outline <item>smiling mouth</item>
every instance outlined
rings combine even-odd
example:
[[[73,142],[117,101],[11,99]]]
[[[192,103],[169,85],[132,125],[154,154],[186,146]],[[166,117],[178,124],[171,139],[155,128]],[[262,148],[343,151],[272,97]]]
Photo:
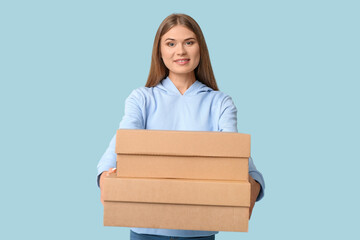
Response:
[[[189,59],[181,59],[173,61],[179,64],[185,64],[189,62],[191,60]]]

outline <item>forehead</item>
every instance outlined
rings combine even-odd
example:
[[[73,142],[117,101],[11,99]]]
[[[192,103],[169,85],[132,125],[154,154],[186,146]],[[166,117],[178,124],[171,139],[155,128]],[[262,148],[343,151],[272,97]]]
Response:
[[[162,36],[162,40],[166,40],[168,38],[179,40],[191,38],[196,38],[196,36],[194,32],[193,32],[189,29],[181,25],[177,25],[169,30],[169,31]]]

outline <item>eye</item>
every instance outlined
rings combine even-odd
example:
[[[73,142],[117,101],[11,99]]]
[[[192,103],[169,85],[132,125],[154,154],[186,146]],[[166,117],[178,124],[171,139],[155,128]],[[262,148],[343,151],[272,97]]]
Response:
[[[175,45],[175,43],[171,42],[169,42],[166,44],[170,47],[176,46]]]
[[[188,41],[184,44],[191,46],[189,45],[192,45],[195,43],[193,41]]]

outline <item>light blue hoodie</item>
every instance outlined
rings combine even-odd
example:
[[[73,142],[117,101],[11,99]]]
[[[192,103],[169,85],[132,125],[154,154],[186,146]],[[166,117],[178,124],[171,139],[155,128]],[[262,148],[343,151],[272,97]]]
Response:
[[[219,91],[215,91],[199,81],[195,81],[186,91],[183,96],[170,79],[167,77],[154,87],[142,87],[134,90],[125,101],[125,109],[123,119],[121,120],[119,128],[124,129],[142,129],[165,130],[204,131],[214,131],[237,132],[237,110],[230,96]],[[132,228],[132,230],[138,233],[170,236],[179,237],[190,237],[207,236],[219,233],[212,231],[202,231],[182,230],[162,229]],[[107,149],[98,164],[98,179],[102,172],[116,167],[115,140],[115,134]],[[265,185],[262,175],[256,168],[251,157],[249,159],[249,173],[261,186],[261,190],[259,195],[257,201],[263,197]]]

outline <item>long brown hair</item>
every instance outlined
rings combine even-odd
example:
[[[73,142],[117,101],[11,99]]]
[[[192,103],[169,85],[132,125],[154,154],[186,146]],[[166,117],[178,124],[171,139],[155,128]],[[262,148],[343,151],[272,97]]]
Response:
[[[198,66],[194,70],[196,79],[214,90],[219,90],[215,79],[210,60],[209,54],[205,40],[202,32],[200,27],[194,19],[187,15],[183,14],[171,14],[163,20],[159,27],[155,36],[152,53],[151,65],[147,82],[145,87],[151,87],[155,86],[169,74],[169,71],[163,62],[160,51],[160,41],[162,36],[175,26],[181,25],[187,28],[193,32],[196,36],[199,44],[200,52],[200,61]]]

